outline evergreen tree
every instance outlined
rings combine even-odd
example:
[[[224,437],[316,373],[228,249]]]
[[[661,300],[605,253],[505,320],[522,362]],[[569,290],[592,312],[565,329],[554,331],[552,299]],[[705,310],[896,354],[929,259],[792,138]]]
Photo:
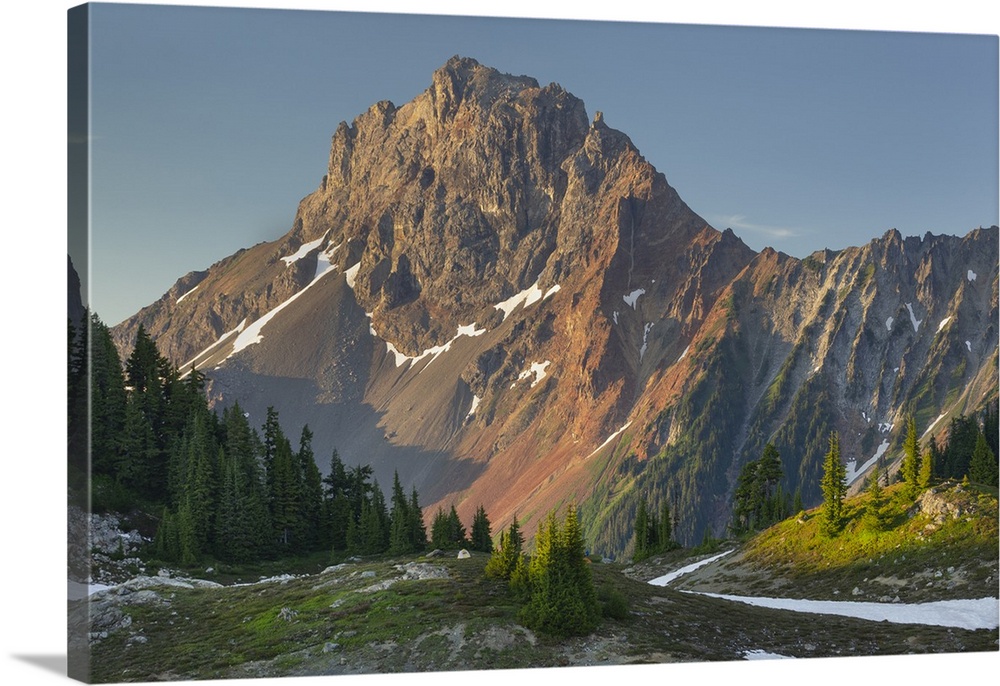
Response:
[[[968,474],[970,462],[980,431],[978,424],[974,417],[961,415],[952,419],[949,425],[947,446],[942,452],[939,476],[943,478],[960,479]]]
[[[114,475],[120,463],[119,457],[122,446],[122,437],[125,424],[127,399],[121,361],[108,329],[96,315],[91,315],[89,328],[83,327],[80,334],[89,336],[90,416],[90,450],[93,474]],[[85,378],[80,378],[78,392],[84,395],[87,391]],[[86,405],[77,421],[87,422]],[[86,365],[88,360],[80,360],[77,365]],[[87,349],[78,352],[87,358]],[[86,368],[81,368],[78,373],[86,375]]]
[[[331,457],[330,473],[323,479],[324,491],[324,524],[323,528],[325,536],[324,543],[336,551],[344,551],[348,549],[347,534],[349,524],[354,518],[351,502],[349,495],[350,487],[350,480],[347,471],[336,450],[334,450]]]
[[[733,496],[733,521],[730,527],[735,535],[740,535],[754,530],[756,525],[756,514],[759,509],[758,493],[756,489],[758,460],[751,460],[744,465],[739,474]]]
[[[907,431],[903,446],[904,452],[901,468],[901,475],[906,486],[906,491],[911,498],[917,495],[919,488],[919,445],[916,424],[912,416],[907,419]]]
[[[969,480],[975,483],[994,487],[998,487],[998,469],[997,458],[989,447],[985,435],[980,432],[970,461],[969,472]]]
[[[804,506],[801,493],[801,489],[797,488],[794,495],[792,509],[794,513],[798,513],[804,511]]]
[[[449,540],[454,548],[460,548],[468,545],[467,532],[460,519],[454,504],[452,504],[448,517],[448,524]]]
[[[473,519],[471,530],[470,545],[471,549],[482,552],[491,553],[493,548],[492,541],[491,524],[483,506],[481,504],[477,509]]]
[[[846,469],[840,459],[839,438],[836,432],[832,432],[829,439],[829,448],[824,461],[824,473],[820,484],[823,497],[823,503],[820,522],[820,530],[823,535],[833,536],[840,532],[843,522],[843,500],[846,494]]]
[[[550,512],[536,534],[534,554],[528,564],[529,602],[522,608],[521,618],[530,628],[558,636],[583,635],[591,633],[597,626],[600,616],[600,606],[593,584],[588,561],[584,558],[584,544],[575,508],[571,505],[567,510],[565,521],[561,530],[556,522],[554,512]]]
[[[634,544],[633,561],[640,561],[649,557],[651,553],[650,548],[650,530],[649,521],[650,517],[647,503],[645,498],[641,498],[637,506],[634,528]]]
[[[289,441],[283,435],[279,435],[276,445],[272,462],[268,472],[270,479],[269,501],[271,518],[274,530],[274,539],[285,552],[298,552],[301,548],[304,527],[299,505],[301,498],[300,492],[302,487],[297,461],[292,451]]]
[[[674,544],[672,536],[673,529],[670,509],[668,503],[665,498],[662,504],[659,518],[658,535],[658,553],[667,552]]]
[[[431,532],[431,547],[443,550],[451,547],[450,536],[450,529],[448,515],[439,507],[432,521]]]
[[[423,551],[427,546],[427,537],[422,508],[420,507],[416,488],[414,487],[411,492],[410,503],[409,501],[408,511],[410,526],[410,538],[413,544],[415,551]]]
[[[785,518],[787,505],[780,484],[783,474],[778,449],[771,443],[767,443],[760,459],[746,463],[738,477],[734,495],[733,520],[730,527],[736,535],[765,528]]]
[[[372,488],[372,496],[371,501],[374,514],[378,518],[380,535],[376,542],[372,542],[377,552],[383,552],[387,551],[389,546],[390,526],[389,514],[386,501],[383,493],[378,484],[377,479],[373,479]]]
[[[886,498],[880,482],[880,475],[876,468],[867,480],[867,492],[868,496],[863,517],[864,525],[870,530],[877,532],[885,531],[888,524],[888,514],[886,510]]]
[[[415,552],[416,548],[414,537],[413,524],[409,509],[409,505],[396,472],[394,476],[391,499],[389,552],[396,555]]]
[[[516,514],[508,529],[501,532],[498,547],[491,555],[486,565],[485,572],[488,577],[502,579],[510,581],[517,567],[524,557],[522,552],[523,540]]]
[[[986,439],[989,448],[995,456],[1000,454],[1000,427],[1000,405],[998,400],[994,400],[986,409],[984,413],[982,432]]]
[[[935,440],[932,436],[928,445],[921,454],[920,466],[917,481],[918,488],[923,490],[929,487],[933,479],[935,459],[938,452]]]
[[[303,533],[304,537],[303,544],[304,549],[310,551],[319,549],[321,541],[321,532],[323,508],[323,488],[321,475],[315,461],[312,445],[313,434],[306,424],[302,430],[299,450],[296,456],[299,464],[301,486],[300,493],[299,514],[302,520],[304,529]]]
[[[154,551],[158,560],[173,562],[180,561],[180,543],[176,520],[170,509],[164,508],[162,512],[159,524],[154,539]]]

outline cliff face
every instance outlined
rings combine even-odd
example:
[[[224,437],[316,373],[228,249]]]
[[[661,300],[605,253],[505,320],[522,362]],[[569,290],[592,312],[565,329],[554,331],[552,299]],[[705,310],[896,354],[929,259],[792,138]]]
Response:
[[[334,133],[327,175],[300,204],[291,230],[276,242],[259,244],[182,278],[160,299],[115,329],[117,341],[126,355],[140,323],[174,363],[206,372],[215,403],[239,402],[259,421],[273,404],[289,432],[309,423],[321,463],[335,446],[347,461],[372,462],[383,485],[397,469],[430,506],[454,503],[466,519],[482,503],[497,528],[515,514],[530,527],[548,509],[572,500],[582,505],[590,540],[609,552],[623,550],[636,497],[669,498],[678,516],[678,534],[688,542],[724,526],[735,472],[771,439],[780,446],[789,487],[813,496],[826,434],[835,428],[859,466],[900,430],[905,412],[928,424],[942,413],[973,410],[997,393],[997,229],[905,240],[893,231],[863,247],[798,260],[769,250],[756,255],[729,230],[719,233],[694,213],[627,139],[556,84],[545,86],[456,57],[437,71],[428,90],[401,107],[380,102]]]

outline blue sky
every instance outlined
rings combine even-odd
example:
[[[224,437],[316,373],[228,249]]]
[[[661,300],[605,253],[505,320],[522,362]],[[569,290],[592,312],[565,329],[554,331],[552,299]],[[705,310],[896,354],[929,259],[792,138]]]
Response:
[[[988,36],[537,19],[484,18],[97,4],[92,17],[92,302],[97,312],[112,325],[159,297],[182,273],[203,268],[242,247],[281,236],[291,226],[298,200],[316,188],[325,170],[330,138],[340,120],[349,121],[380,99],[402,104],[429,86],[431,73],[456,53],[508,72],[534,76],[543,84],[554,80],[585,101],[589,114],[602,110],[609,125],[625,132],[695,211],[719,230],[730,227],[756,250],[769,245],[799,257],[817,249],[861,244],[893,227],[908,235],[964,232],[997,222],[997,38]]]

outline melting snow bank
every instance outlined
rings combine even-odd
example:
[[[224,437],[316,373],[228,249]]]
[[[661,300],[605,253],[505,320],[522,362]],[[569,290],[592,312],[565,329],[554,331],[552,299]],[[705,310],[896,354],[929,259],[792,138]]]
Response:
[[[397,368],[407,363],[414,364],[427,357],[431,357],[424,369],[442,354],[449,351],[453,343],[463,336],[476,337],[486,333],[486,329],[477,329],[475,323],[470,325],[458,326],[456,336],[444,344],[427,349],[416,356],[409,356],[401,352],[390,342],[386,341],[387,352],[393,354]],[[373,336],[379,336],[370,324],[370,331]]]
[[[189,295],[195,291],[200,285],[199,283],[179,297],[177,299],[175,304],[179,304],[182,301]]]
[[[493,307],[504,312],[504,321],[509,317],[512,312],[520,305],[525,309],[539,300],[545,300],[560,290],[560,286],[556,284],[543,293],[537,280],[533,285]]]
[[[691,591],[684,592],[762,607],[818,614],[825,614],[896,623],[941,626],[973,630],[982,629],[996,629],[1000,623],[1000,600],[992,598],[949,600],[914,604],[808,600],[737,596]],[[666,586],[679,577],[730,554],[730,550],[692,564],[651,580],[647,583],[657,586]],[[764,651],[750,651],[758,657]]]
[[[911,303],[907,303],[906,306],[908,310],[912,326],[915,332],[918,330],[919,326],[923,321],[916,319]]]
[[[635,309],[638,298],[646,292],[644,288],[639,288],[624,296],[623,297],[624,302],[629,305]]]
[[[858,618],[873,621],[887,621],[892,623],[928,625],[960,628],[969,630],[998,628],[1000,612],[1000,601],[996,598],[950,600],[913,604],[811,600],[737,596],[689,591],[685,592],[757,606],[817,614],[824,614]]]
[[[652,579],[647,583],[657,586],[666,586],[677,578],[693,571],[703,566],[721,558],[729,554],[734,551],[729,550],[684,567],[657,578]]]
[[[781,659],[795,659],[791,657],[758,649],[743,652],[743,658],[746,660],[758,660]]]
[[[543,379],[547,376],[546,369],[552,362],[547,360],[541,363],[532,363],[529,370],[522,371],[515,382],[511,386],[512,389],[516,386],[517,382],[532,376],[536,377],[529,387],[533,388]]]
[[[473,397],[471,407],[466,416],[467,419],[474,416],[478,407],[481,402],[481,398],[473,394]]]
[[[609,444],[611,443],[611,441],[617,437],[631,425],[631,421],[629,421],[612,434],[596,449],[589,455],[588,454],[588,459],[593,456],[599,452]]]
[[[942,413],[929,425],[921,437],[922,438],[928,434],[937,424],[939,422],[946,416],[946,413]]]
[[[848,461],[846,465],[846,480],[848,485],[852,484],[857,478],[863,474],[882,457],[890,446],[890,442],[886,439],[880,444],[872,458],[871,458],[858,468],[856,460]]]

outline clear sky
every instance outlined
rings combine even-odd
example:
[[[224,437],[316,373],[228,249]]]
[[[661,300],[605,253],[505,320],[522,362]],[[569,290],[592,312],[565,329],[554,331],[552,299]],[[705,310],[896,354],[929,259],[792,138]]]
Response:
[[[116,323],[159,297],[181,274],[204,267],[242,247],[281,236],[291,226],[298,200],[316,188],[325,170],[330,138],[340,120],[350,121],[378,99],[404,103],[429,86],[432,72],[454,54],[470,56],[501,71],[535,76],[541,84],[557,81],[629,137],[693,209],[719,230],[730,227],[756,250],[768,245],[800,257],[814,250],[861,244],[895,226],[904,234],[954,233],[997,222],[997,37],[985,36],[542,19],[474,18],[281,10],[96,4],[93,8],[91,57],[92,225],[92,303],[105,322]]]

